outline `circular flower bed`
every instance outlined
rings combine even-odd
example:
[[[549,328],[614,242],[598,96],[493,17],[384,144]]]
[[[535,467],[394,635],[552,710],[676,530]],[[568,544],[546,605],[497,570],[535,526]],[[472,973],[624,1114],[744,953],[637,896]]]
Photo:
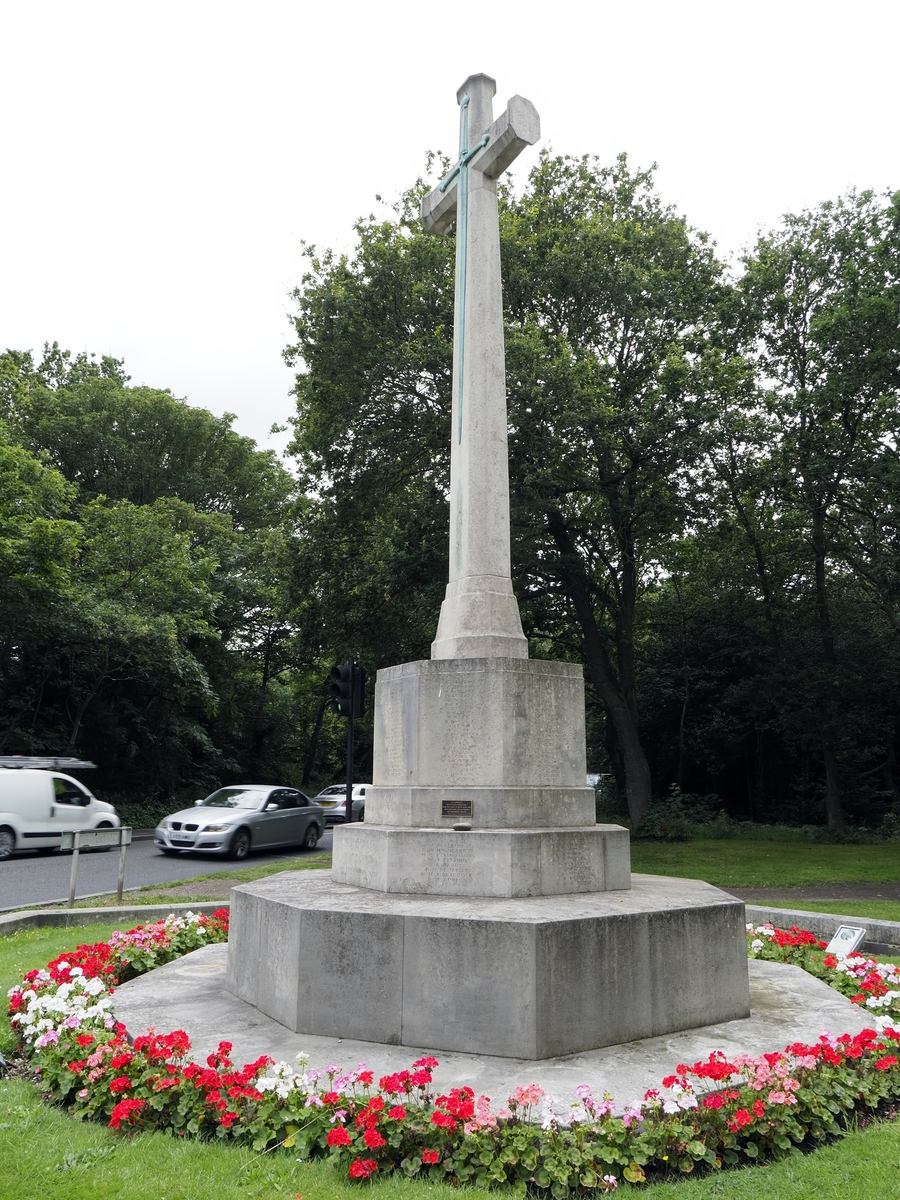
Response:
[[[166,1129],[181,1135],[237,1139],[261,1151],[281,1144],[302,1158],[325,1153],[353,1180],[396,1169],[407,1176],[484,1186],[507,1185],[520,1194],[538,1187],[559,1198],[579,1188],[611,1193],[621,1178],[637,1184],[649,1177],[779,1157],[837,1134],[853,1113],[876,1110],[900,1099],[900,983],[897,970],[860,955],[836,958],[807,931],[747,926],[750,956],[797,963],[819,975],[873,1013],[873,1027],[855,1036],[822,1034],[817,1041],[757,1056],[714,1053],[705,1061],[679,1065],[638,1103],[619,1111],[608,1093],[599,1098],[584,1084],[568,1104],[548,1096],[538,1084],[520,1086],[500,1106],[464,1087],[441,1092],[432,1087],[438,1060],[429,1056],[377,1080],[364,1063],[346,1072],[334,1064],[312,1071],[303,1055],[296,1064],[278,1063],[264,1056],[235,1070],[227,1041],[201,1065],[191,1060],[187,1034],[147,1032],[133,1039],[113,1015],[113,990],[118,983],[200,946],[227,939],[227,911],[211,916],[170,917],[61,956],[10,990],[10,1019],[44,1089],[75,1113],[104,1120],[116,1130]]]

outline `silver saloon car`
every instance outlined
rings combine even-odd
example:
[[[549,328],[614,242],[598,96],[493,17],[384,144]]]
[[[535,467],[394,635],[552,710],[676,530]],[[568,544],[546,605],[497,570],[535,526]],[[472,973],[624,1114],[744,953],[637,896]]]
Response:
[[[224,855],[234,859],[244,859],[251,850],[291,846],[314,849],[325,828],[325,813],[303,793],[295,789],[268,785],[233,785],[221,788],[189,808],[167,816],[157,827],[154,834],[154,844],[164,855],[192,851]]]
[[[314,803],[321,806],[325,811],[325,818],[327,825],[344,823],[346,819],[346,784],[328,786],[315,797]],[[365,801],[367,784],[352,784],[352,821],[363,821],[365,817]]]

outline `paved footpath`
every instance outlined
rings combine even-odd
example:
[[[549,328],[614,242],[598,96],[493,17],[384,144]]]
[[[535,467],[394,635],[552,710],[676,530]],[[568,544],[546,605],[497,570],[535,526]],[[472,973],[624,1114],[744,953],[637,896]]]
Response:
[[[802,886],[791,888],[725,888],[729,893],[751,904],[768,904],[782,907],[803,909],[810,901],[877,901],[900,902],[900,881],[883,882],[839,883],[815,886]]]

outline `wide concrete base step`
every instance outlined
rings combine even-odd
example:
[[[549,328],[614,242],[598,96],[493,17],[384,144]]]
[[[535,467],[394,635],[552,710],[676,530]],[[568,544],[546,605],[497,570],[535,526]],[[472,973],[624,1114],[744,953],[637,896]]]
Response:
[[[636,875],[631,890],[548,897],[497,898],[396,895],[336,883],[328,871],[307,874],[285,873],[233,889],[227,989],[290,1029],[319,1035],[528,1059],[543,1059],[748,1016],[749,998],[743,903],[703,882]]]

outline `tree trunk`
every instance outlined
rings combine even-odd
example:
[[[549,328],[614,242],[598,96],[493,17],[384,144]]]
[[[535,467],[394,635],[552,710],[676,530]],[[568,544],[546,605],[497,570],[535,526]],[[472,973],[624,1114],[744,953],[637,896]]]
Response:
[[[637,716],[636,688],[632,651],[632,617],[634,588],[624,587],[625,599],[613,616],[616,626],[616,640],[619,657],[618,676],[608,655],[602,632],[597,622],[586,579],[580,569],[580,562],[561,513],[551,511],[547,516],[549,529],[560,552],[559,576],[573,605],[581,631],[588,674],[602,701],[618,747],[629,815],[633,828],[637,830],[650,805],[652,792],[650,768],[640,740]]]
[[[885,762],[882,768],[882,774],[885,790],[892,794],[892,802],[895,807],[900,797],[900,789],[898,789],[896,775],[897,761],[893,742],[888,742]]]
[[[840,833],[846,833],[846,824],[842,810],[840,784],[838,765],[831,740],[823,730],[821,738],[822,750],[826,775],[826,787],[825,798],[828,827]]]
[[[822,658],[827,678],[827,694],[822,694],[819,711],[820,734],[826,781],[826,814],[828,827],[843,832],[847,829],[842,809],[841,786],[831,727],[833,716],[833,683],[837,661],[827,590],[826,568],[825,507],[821,504],[815,504],[813,508],[813,541],[815,561],[816,596],[822,651]]]
[[[325,713],[328,701],[328,695],[323,695],[320,702],[305,761],[301,782],[304,787],[308,786],[314,766],[319,738],[321,733]]]
[[[90,690],[79,705],[72,727],[69,739],[64,754],[68,756],[73,753],[80,728],[84,715],[89,705],[96,695],[107,676],[105,672],[96,678]]]

